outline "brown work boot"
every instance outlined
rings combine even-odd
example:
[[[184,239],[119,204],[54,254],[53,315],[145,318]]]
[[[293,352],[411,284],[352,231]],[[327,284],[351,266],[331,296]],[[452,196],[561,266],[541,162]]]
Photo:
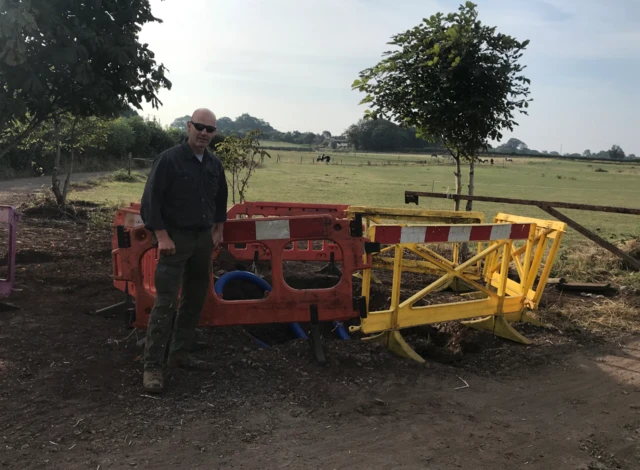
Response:
[[[185,351],[178,351],[170,355],[168,359],[168,367],[174,368],[196,369],[203,370],[211,370],[213,366],[209,363],[195,358],[192,355]]]
[[[164,382],[162,370],[158,368],[154,368],[145,370],[143,376],[143,387],[146,392],[153,393],[161,393],[164,388]]]

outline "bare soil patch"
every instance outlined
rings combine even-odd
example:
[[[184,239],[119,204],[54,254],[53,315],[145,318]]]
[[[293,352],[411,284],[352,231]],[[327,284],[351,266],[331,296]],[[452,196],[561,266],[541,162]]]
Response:
[[[78,206],[74,217],[54,217],[52,213],[27,212],[18,229],[18,291],[9,299],[22,309],[0,313],[0,462],[1,468],[155,468],[334,468],[477,469],[547,468],[608,470],[640,468],[640,344],[634,328],[595,327],[563,313],[583,304],[595,309],[602,300],[563,295],[549,288],[539,315],[551,328],[517,327],[535,343],[530,346],[519,345],[452,323],[407,330],[405,337],[428,362],[422,365],[392,356],[384,348],[356,339],[341,342],[325,329],[329,365],[321,368],[312,359],[308,343],[292,338],[286,327],[272,325],[248,328],[249,332],[272,345],[262,350],[237,327],[200,330],[199,340],[209,346],[196,354],[216,365],[212,372],[176,372],[169,377],[167,393],[152,399],[141,392],[141,334],[126,328],[123,318],[103,318],[91,312],[121,300],[121,294],[112,287],[109,227],[91,222],[99,208]],[[330,277],[292,268],[287,272],[292,282],[312,283],[316,287],[332,281]],[[613,299],[627,304],[634,319],[640,314],[637,294],[626,292]],[[230,295],[253,296],[243,285],[231,286]],[[387,293],[381,288],[374,297],[379,306],[387,303]],[[442,291],[442,301],[455,294]]]

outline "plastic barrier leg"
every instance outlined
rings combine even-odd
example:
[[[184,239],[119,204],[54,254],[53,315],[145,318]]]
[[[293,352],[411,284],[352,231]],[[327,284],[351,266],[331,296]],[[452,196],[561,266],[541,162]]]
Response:
[[[513,327],[502,315],[497,315],[478,320],[464,321],[461,323],[467,326],[478,330],[490,332],[497,336],[516,342],[527,345],[533,342],[522,335],[516,330]]]
[[[312,351],[318,363],[323,365],[327,363],[325,351],[322,342],[320,330],[319,328],[318,311],[317,305],[313,304],[310,308],[310,327],[311,345]]]
[[[510,314],[504,315],[505,319],[510,322],[516,322],[527,323],[535,326],[542,327],[548,327],[544,323],[528,314],[527,312],[523,311],[522,313],[516,314]]]
[[[420,363],[425,363],[425,359],[420,356],[404,339],[398,330],[394,330],[392,331],[388,331],[369,337],[363,338],[364,341],[369,341],[379,343],[385,346],[388,351],[401,357],[408,358]]]

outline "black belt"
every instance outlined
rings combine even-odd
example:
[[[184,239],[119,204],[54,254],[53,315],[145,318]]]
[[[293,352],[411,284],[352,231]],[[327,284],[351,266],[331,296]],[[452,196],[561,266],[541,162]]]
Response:
[[[195,227],[172,227],[168,228],[168,231],[175,230],[175,231],[194,232],[203,232],[210,231],[212,230],[212,226],[197,226]]]

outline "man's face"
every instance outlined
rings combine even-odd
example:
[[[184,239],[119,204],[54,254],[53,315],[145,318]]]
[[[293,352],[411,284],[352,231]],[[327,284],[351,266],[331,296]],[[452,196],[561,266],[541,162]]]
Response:
[[[187,123],[189,142],[193,148],[202,149],[206,148],[216,133],[216,120],[214,116],[207,113],[201,113],[193,116],[192,120]]]

